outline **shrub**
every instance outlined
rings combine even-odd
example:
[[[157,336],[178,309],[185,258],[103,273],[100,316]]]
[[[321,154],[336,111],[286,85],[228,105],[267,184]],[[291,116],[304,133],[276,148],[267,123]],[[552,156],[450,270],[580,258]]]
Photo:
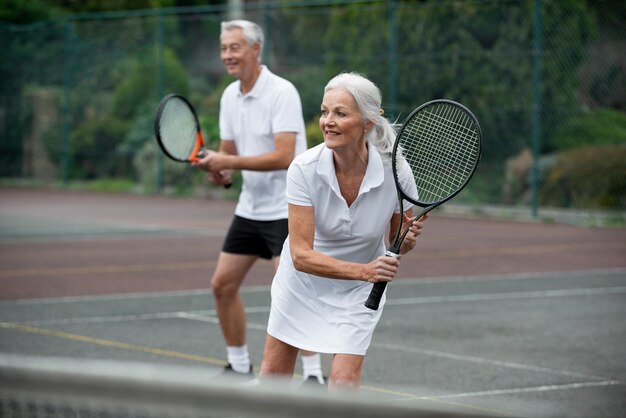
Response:
[[[623,210],[626,206],[626,154],[626,146],[609,146],[605,147],[585,147],[559,154],[554,165],[547,173],[539,196],[542,205],[562,207],[572,207],[594,209],[618,209]]]

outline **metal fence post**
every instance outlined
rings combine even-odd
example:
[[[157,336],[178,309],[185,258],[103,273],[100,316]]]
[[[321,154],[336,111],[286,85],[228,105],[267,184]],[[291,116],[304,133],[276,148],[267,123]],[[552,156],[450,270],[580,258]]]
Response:
[[[164,41],[163,14],[162,12],[157,15],[157,79],[156,86],[157,102],[164,94]],[[162,192],[164,180],[164,172],[164,158],[161,152],[156,152],[156,168],[157,172],[156,181],[156,190],[159,195]]]
[[[389,2],[388,24],[389,28],[388,55],[388,93],[387,104],[389,116],[388,117],[392,118],[396,117],[397,93],[397,11],[397,2],[393,0]]]
[[[70,95],[72,48],[72,27],[70,19],[65,19],[64,24],[64,48],[63,85],[63,134],[62,163],[62,182],[65,186],[69,181],[70,149],[70,139],[69,139],[71,127],[70,110]]]
[[[532,217],[538,218],[538,195],[540,183],[539,155],[541,144],[541,43],[542,31],[541,8],[541,0],[534,0],[534,24],[532,78],[532,115],[531,138],[533,154],[533,161],[531,185],[532,197]]]

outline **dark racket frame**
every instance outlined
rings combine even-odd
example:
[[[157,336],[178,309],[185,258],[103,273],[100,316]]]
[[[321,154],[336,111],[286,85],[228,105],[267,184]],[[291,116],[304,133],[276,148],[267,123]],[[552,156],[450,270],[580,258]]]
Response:
[[[186,98],[178,94],[167,94],[160,102],[156,114],[154,122],[154,131],[159,146],[166,156],[175,161],[180,162],[191,162],[196,161],[203,156],[206,151],[199,121],[196,111]],[[227,184],[223,186],[228,189],[232,184]]]
[[[392,168],[400,205],[400,214],[404,213],[403,200],[423,208],[404,229],[401,220],[394,241],[385,255],[396,257],[400,252],[401,245],[409,230],[412,223],[431,210],[455,197],[468,183],[475,172],[482,153],[482,135],[479,122],[470,110],[460,103],[445,99],[437,99],[423,104],[414,110],[402,125],[395,141],[392,156]],[[398,156],[399,152],[410,166],[417,188],[418,196],[412,196],[410,192],[404,190],[398,178]],[[365,305],[368,309],[377,310],[388,282],[379,282],[374,284]]]

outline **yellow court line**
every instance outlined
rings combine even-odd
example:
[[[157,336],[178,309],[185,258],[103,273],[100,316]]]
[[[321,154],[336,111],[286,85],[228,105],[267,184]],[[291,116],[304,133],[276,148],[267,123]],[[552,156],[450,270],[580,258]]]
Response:
[[[138,345],[111,340],[64,332],[26,325],[11,323],[6,323],[2,322],[0,327],[35,334],[60,338],[107,347],[151,354],[193,361],[221,366],[226,363],[222,360],[211,357],[190,354]]]
[[[464,403],[445,400],[442,400],[435,397],[422,396],[388,389],[368,386],[360,386],[361,389],[373,392],[402,397],[409,399],[420,400],[424,400],[436,403],[465,408],[499,415],[512,416],[512,413],[490,408],[486,408]]]
[[[13,323],[0,322],[0,328],[10,329],[27,333],[59,338],[91,344],[107,347],[151,354],[156,355],[181,359],[222,366],[226,363],[222,360],[207,356],[194,355],[180,352],[149,347],[112,340],[98,338],[77,334],[26,325]],[[463,403],[424,397],[404,392],[395,391],[387,389],[368,386],[361,386],[361,389],[418,400],[423,400],[492,413],[503,415],[512,415],[503,411],[485,408]]]

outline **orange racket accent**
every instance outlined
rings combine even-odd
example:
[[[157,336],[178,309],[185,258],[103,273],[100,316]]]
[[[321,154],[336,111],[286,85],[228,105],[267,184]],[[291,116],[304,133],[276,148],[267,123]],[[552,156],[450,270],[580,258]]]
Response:
[[[203,143],[203,138],[201,132],[198,132],[197,134],[195,146],[194,147],[188,158],[190,161],[194,162],[200,160],[197,156],[200,150],[203,146],[204,142]]]

